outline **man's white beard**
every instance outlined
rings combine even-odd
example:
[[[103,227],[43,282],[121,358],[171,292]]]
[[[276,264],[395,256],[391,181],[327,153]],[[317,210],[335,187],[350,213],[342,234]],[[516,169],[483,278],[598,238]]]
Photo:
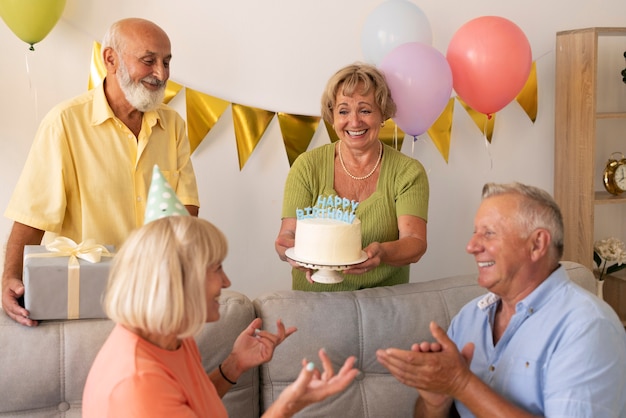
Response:
[[[129,103],[135,108],[140,111],[145,112],[156,109],[163,101],[165,94],[165,83],[151,76],[146,77],[135,84],[130,77],[128,70],[123,60],[121,60],[116,74],[119,85]],[[154,91],[149,90],[143,85],[141,81],[146,81],[155,84],[162,84],[158,90]]]

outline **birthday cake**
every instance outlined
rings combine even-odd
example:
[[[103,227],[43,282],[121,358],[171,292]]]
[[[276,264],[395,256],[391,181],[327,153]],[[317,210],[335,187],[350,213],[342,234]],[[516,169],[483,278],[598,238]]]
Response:
[[[360,260],[362,256],[361,223],[354,213],[359,203],[335,196],[319,197],[317,206],[312,208],[297,209],[297,217],[295,239],[293,254],[297,260],[313,264],[328,265],[341,265],[354,263]]]

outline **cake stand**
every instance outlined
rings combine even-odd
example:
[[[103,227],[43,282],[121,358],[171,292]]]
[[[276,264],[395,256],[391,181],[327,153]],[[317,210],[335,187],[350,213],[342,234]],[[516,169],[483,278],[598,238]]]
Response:
[[[347,269],[350,266],[364,262],[367,258],[367,254],[363,251],[361,251],[361,256],[356,260],[350,263],[334,264],[322,264],[308,261],[305,259],[294,256],[293,248],[288,248],[285,253],[286,257],[294,261],[299,265],[309,269],[318,270],[310,276],[314,282],[326,284],[333,284],[343,282],[343,276],[337,272]]]

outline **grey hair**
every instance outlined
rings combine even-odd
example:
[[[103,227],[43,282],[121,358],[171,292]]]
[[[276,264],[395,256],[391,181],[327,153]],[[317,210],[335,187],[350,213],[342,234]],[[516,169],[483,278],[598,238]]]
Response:
[[[101,45],[101,50],[103,51],[107,48],[111,48],[116,51],[119,52],[123,51],[125,47],[125,38],[120,34],[120,29],[124,21],[123,19],[112,24],[108,29],[104,35]]]
[[[528,235],[533,231],[539,228],[543,228],[549,231],[552,239],[551,244],[556,251],[557,258],[560,260],[563,254],[564,244],[564,230],[562,213],[558,205],[551,195],[542,189],[532,186],[516,182],[507,184],[487,183],[483,186],[482,195],[483,200],[490,197],[507,194],[512,194],[520,196],[519,211],[516,216],[515,220]]]

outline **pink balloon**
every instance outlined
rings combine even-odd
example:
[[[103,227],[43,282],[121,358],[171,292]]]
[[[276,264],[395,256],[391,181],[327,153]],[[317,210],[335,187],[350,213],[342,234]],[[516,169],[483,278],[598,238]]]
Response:
[[[419,42],[409,42],[396,47],[385,56],[378,67],[384,73],[393,98],[397,106],[397,112],[394,120],[398,127],[408,134],[414,136],[424,133],[437,119],[448,103],[452,89],[452,73],[448,63],[443,55],[433,47]]]
[[[450,42],[446,56],[452,72],[454,89],[460,98],[474,110],[488,115],[497,112],[513,100],[519,93],[528,79],[532,63],[531,49],[528,40],[522,30],[512,22],[504,18],[495,16],[484,16],[469,21],[457,30]]]

